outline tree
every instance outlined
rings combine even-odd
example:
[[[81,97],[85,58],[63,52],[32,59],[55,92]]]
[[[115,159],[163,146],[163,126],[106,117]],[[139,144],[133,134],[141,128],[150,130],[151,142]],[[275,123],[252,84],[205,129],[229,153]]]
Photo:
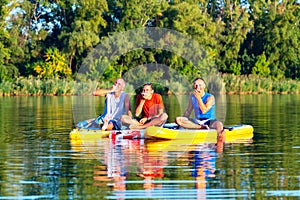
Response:
[[[264,52],[270,64],[269,67],[271,71],[271,75],[279,79],[285,76],[291,78],[295,78],[299,77],[300,55],[299,41],[300,37],[299,12],[300,7],[297,1],[278,2],[276,1],[272,2],[260,1],[250,1],[250,9],[251,17],[255,23],[254,27],[249,36],[249,50],[256,56],[260,55]]]
[[[257,57],[257,60],[253,68],[252,69],[252,74],[260,75],[261,76],[265,77],[269,76],[270,72],[269,65],[270,64],[267,59],[265,54],[263,51],[263,54]]]
[[[159,26],[160,22],[160,17],[163,11],[168,5],[168,3],[164,1],[158,1],[154,0],[146,1],[133,0],[133,1],[118,0],[116,1],[108,1],[108,6],[110,9],[106,15],[106,19],[109,19],[109,25],[108,30],[112,31],[107,35],[114,36],[114,34],[119,34],[123,32],[138,28],[150,27],[154,27]],[[132,51],[124,53],[123,55],[119,55],[119,57],[112,63],[104,74],[105,77],[113,73],[114,71],[116,75],[121,76],[128,71],[140,65],[151,62],[157,62],[155,55],[157,52],[156,50],[148,49],[137,49]],[[136,39],[133,41],[128,41],[118,38],[113,45],[117,48],[126,50],[131,47],[138,46],[135,44],[144,44],[145,42],[143,35],[133,33],[132,37]],[[113,51],[113,49],[108,49],[108,51]]]
[[[16,53],[16,52],[12,50],[18,50],[18,48],[14,46],[15,39],[13,34],[12,36],[11,34],[11,25],[8,20],[7,20],[10,15],[11,12],[17,4],[18,3],[14,2],[9,3],[9,1],[3,0],[1,0],[0,3],[0,83],[5,80],[11,80],[15,77],[19,75],[19,72],[16,66],[14,61]]]
[[[206,3],[201,1],[189,1],[187,2],[175,1],[170,4],[167,10],[163,13],[163,17],[162,22],[163,26],[170,29],[175,30],[181,33],[186,34],[186,38],[191,37],[191,41],[194,41],[200,45],[196,47],[191,44],[179,44],[185,42],[176,39],[176,43],[180,46],[187,46],[191,45],[190,48],[191,52],[195,52],[195,55],[189,55],[193,57],[198,53],[204,55],[195,59],[198,60],[198,63],[190,63],[189,64],[190,60],[185,60],[178,55],[171,54],[168,58],[171,66],[182,73],[187,75],[191,77],[200,76],[199,72],[203,74],[207,71],[209,71],[211,67],[215,65],[218,58],[219,53],[217,49],[220,49],[218,38],[222,29],[222,23],[214,22],[212,18],[207,11]]]
[[[60,7],[61,7],[62,11],[61,32],[58,37],[63,45],[63,52],[68,55],[69,59],[69,63],[70,69],[72,66],[75,72],[78,68],[78,66],[82,61],[82,60],[92,48],[94,48],[101,40],[102,34],[104,34],[103,31],[107,24],[103,17],[104,13],[108,11],[107,2],[104,0],[100,0],[96,1],[92,0],[76,0],[74,1],[66,0],[58,2]]]
[[[150,0],[146,1],[134,0],[129,1],[125,0],[119,0],[115,1],[110,1],[110,6],[113,8],[115,20],[119,22],[115,30],[119,32],[128,30],[136,28],[147,27],[152,27],[159,26],[160,21],[159,20],[162,13],[168,5],[167,1],[162,1]]]
[[[27,67],[34,71],[37,75],[43,78],[52,78],[56,77],[61,78],[59,77],[70,78],[72,74],[72,72],[68,65],[65,55],[61,54],[57,48],[48,48],[45,53],[45,59],[43,62],[39,61],[32,64],[27,65]]]
[[[249,18],[248,7],[242,7],[239,2],[235,1],[226,1],[223,6],[220,10],[220,17],[223,22],[224,20],[225,26],[224,30],[222,33],[222,37],[221,42],[222,46],[220,54],[221,58],[220,62],[218,63],[222,72],[227,72],[237,74],[242,74],[241,68],[241,64],[238,59],[240,53],[245,53],[241,49],[242,45],[247,37],[247,35],[253,26],[253,22]]]
[[[299,10],[300,12],[300,7],[290,3],[291,2],[283,2],[279,4],[272,4],[268,14],[265,18],[268,20],[267,29],[265,33],[265,37],[266,43],[265,48],[266,54],[269,58],[270,64],[271,74],[279,79],[285,76],[286,77],[295,78],[300,77],[299,71],[300,67],[300,26],[299,22],[300,18]]]

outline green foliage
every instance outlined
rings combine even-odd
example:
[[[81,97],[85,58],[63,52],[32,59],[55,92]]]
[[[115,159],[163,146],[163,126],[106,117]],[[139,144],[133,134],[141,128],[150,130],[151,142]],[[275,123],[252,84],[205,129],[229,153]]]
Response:
[[[241,64],[238,62],[232,62],[230,66],[230,71],[234,73],[236,75],[240,75],[241,73]]]
[[[74,81],[72,81],[65,79],[60,79],[56,77],[56,78],[44,80],[31,76],[28,78],[21,77],[17,79],[16,80],[14,84],[14,95],[39,95],[37,96],[44,95],[70,95],[74,93]]]
[[[253,68],[252,69],[252,74],[254,74],[265,77],[269,76],[270,72],[269,66],[269,62],[268,62],[264,52],[263,53],[263,54],[257,57],[257,60]]]
[[[0,95],[3,96],[9,96],[13,94],[13,88],[14,86],[13,82],[7,81],[2,81],[4,82],[0,82]]]
[[[76,94],[75,92],[77,86],[78,88],[80,84],[68,79],[55,78],[44,80],[31,76],[27,78],[23,77],[21,77],[17,78],[14,82],[9,81],[5,81],[1,83],[0,84],[0,95],[7,95],[5,96],[12,95],[20,96],[27,95],[39,96],[42,95],[72,95]],[[80,94],[86,94],[92,90],[88,90],[85,87],[85,91]]]
[[[299,93],[300,89],[300,85],[299,81],[298,81],[287,79],[274,80],[270,77],[264,77],[256,75],[244,75],[238,76],[231,74],[224,74],[223,73],[222,78],[225,84],[226,82],[225,89],[226,87],[226,92],[231,94],[232,93]]]
[[[300,50],[299,46],[300,30],[299,19],[300,7],[297,1],[278,2],[262,1],[230,1],[226,2],[197,0],[179,1],[163,1],[151,0],[147,1],[103,0],[96,1],[92,0],[30,1],[13,1],[1,0],[0,5],[0,83],[10,80],[14,80],[20,75],[36,75],[43,78],[66,77],[74,77],[82,65],[89,66],[85,74],[80,74],[81,78],[86,80],[90,79],[98,81],[111,81],[128,73],[133,82],[138,82],[140,74],[130,74],[133,69],[148,63],[158,63],[170,67],[191,81],[195,76],[206,76],[214,65],[223,73],[232,73],[236,75],[246,75],[239,79],[226,82],[231,90],[244,92],[251,90],[265,91],[262,86],[267,87],[268,79],[278,81],[287,78],[300,79]],[[130,30],[136,30],[145,27],[157,27],[169,29],[189,37],[194,44],[172,34],[167,34],[157,42],[156,49],[131,49],[135,46],[147,44],[144,36],[150,32],[143,33],[136,31],[132,31],[130,36],[135,41],[128,41],[125,34]],[[89,58],[85,57],[99,44],[103,45],[106,54],[97,53]],[[245,81],[249,79],[251,73],[260,77],[267,77],[256,82],[257,87],[253,86]],[[123,31],[124,35],[105,44],[106,40]],[[160,69],[152,75],[159,80],[162,73]],[[298,86],[290,82],[289,90],[296,91]],[[172,87],[173,77],[166,73],[170,81],[165,83]],[[273,85],[274,90],[281,88],[285,92],[284,85]],[[178,87],[178,91],[184,91],[187,86]],[[62,91],[54,90],[49,93],[65,93]],[[186,51],[193,55],[185,55]],[[108,55],[118,55],[113,58]],[[220,88],[222,83],[215,86]],[[83,89],[91,86],[82,86]],[[119,49],[123,51],[114,52]],[[32,91],[31,93],[42,93]]]
[[[5,60],[10,58],[10,53],[8,48],[6,48],[2,42],[1,40],[0,43],[0,66],[3,66],[5,64]],[[1,76],[2,78],[2,75]]]
[[[194,44],[185,44],[180,39],[176,38],[176,43],[179,46],[189,46],[191,52],[193,52],[191,56],[191,60],[196,59],[192,56],[196,56],[198,54],[202,55],[202,57],[198,58],[198,66],[194,63],[187,63],[186,61],[181,61],[181,58],[176,55],[171,55],[170,60],[171,66],[179,70],[183,74],[187,75],[192,72],[196,71],[191,69],[195,67],[202,71],[209,71],[210,67],[214,65],[217,58],[218,53],[217,49],[221,48],[220,47],[218,41],[212,38],[218,37],[220,34],[220,30],[222,30],[222,24],[216,24],[205,10],[201,8],[197,2],[181,2],[177,3],[175,2],[169,6],[163,14],[164,17],[161,21],[163,26],[170,29],[175,30],[192,37],[191,40],[192,40],[199,44],[199,46],[194,46]],[[195,65],[191,67],[191,64]]]
[[[160,15],[161,17],[163,12],[169,4],[165,1],[149,0],[148,1],[132,0],[130,1],[118,0],[116,1],[110,1],[110,7],[113,9],[110,11],[116,11],[116,13],[112,13],[116,18],[115,20],[119,21],[116,27],[116,31],[124,31],[136,28],[151,26],[158,26],[160,23]]]
[[[247,49],[244,49],[244,51],[243,55],[239,56],[239,59],[242,66],[241,65],[241,70],[242,74],[250,74],[254,65],[254,64],[256,61],[256,59],[254,55],[253,54],[249,55],[248,54]]]
[[[236,2],[229,3],[231,4],[220,5],[220,9],[218,14],[219,18],[223,18],[224,25],[224,29],[222,32],[222,37],[220,37],[220,41],[222,45],[220,53],[221,57],[218,63],[222,72],[226,72],[233,73],[237,75],[242,74],[241,67],[242,65],[237,61],[239,57],[240,49],[241,51],[241,46],[246,39],[249,31],[253,26],[253,21],[250,20],[248,10],[246,7],[242,7]]]
[[[261,55],[264,51],[268,60],[271,73],[269,74],[279,80],[284,77],[288,77],[295,78],[299,77],[300,52],[299,43],[300,36],[299,31],[300,27],[299,24],[300,16],[299,18],[300,5],[293,1],[268,3],[264,1],[258,1],[254,2],[250,1],[251,8],[256,12],[251,12],[252,16],[255,20],[255,25],[254,30],[249,37],[254,38],[251,42],[255,55]]]
[[[75,70],[78,70],[78,67],[82,60],[90,50],[98,44],[101,40],[101,35],[103,31],[107,24],[106,20],[103,17],[104,13],[108,11],[108,6],[106,0],[100,0],[96,1],[92,0],[86,0],[72,1],[67,0],[59,2],[59,4],[64,12],[63,20],[61,20],[62,25],[61,32],[57,38],[64,44],[62,47],[65,53],[68,55],[70,66],[75,65]]]
[[[14,8],[14,7],[18,5],[16,2],[11,2],[3,0],[4,1],[0,1],[0,83],[4,81],[11,80],[19,75],[19,74],[18,70],[13,61],[15,59],[14,54],[16,49],[12,43],[14,38],[12,36],[10,32],[7,27],[9,26],[9,21],[8,23],[7,19],[10,15],[10,13]]]
[[[210,93],[218,94],[225,93],[225,83],[223,81],[222,77],[216,72],[212,71],[211,73],[207,75],[204,79],[205,79],[208,86],[208,89]]]
[[[41,95],[43,94],[42,87],[42,81],[39,79],[38,79],[31,77],[27,78],[29,79],[22,77],[20,77],[16,79],[14,89],[14,94],[17,95]]]
[[[87,82],[76,82],[74,85],[73,95],[91,95],[92,93],[95,89],[97,84],[96,83],[96,82],[89,80],[85,81]]]
[[[7,64],[8,65],[1,65],[0,63],[0,83],[4,81],[11,81],[19,75],[19,71],[18,70],[15,66]]]
[[[19,96],[28,95],[26,96],[55,95],[91,95],[96,87],[103,88],[107,88],[111,87],[112,83],[111,81],[103,81],[99,82],[88,80],[84,82],[76,82],[69,79],[56,78],[51,78],[43,80],[33,76],[28,77],[20,77],[13,81],[3,81],[0,85],[0,96],[9,96],[14,95]],[[230,93],[228,94],[236,93],[240,94],[265,93],[300,93],[300,82],[289,79],[283,79],[275,81],[268,77],[263,77],[256,75],[241,75],[239,76],[231,74],[223,74],[220,76],[216,76],[215,73],[204,77],[208,85],[209,92],[215,93]],[[150,76],[141,77],[141,80],[129,80],[130,76],[124,77],[127,82],[125,89],[125,91],[132,95],[139,93],[143,84],[149,81],[154,83],[153,84],[155,91],[164,94],[188,94],[191,90],[191,80],[187,80],[185,76],[181,76],[174,72],[170,72],[172,75],[170,79],[164,79],[162,74],[148,71],[144,68],[139,70],[144,71]]]
[[[30,65],[26,66],[29,68],[33,69],[37,75],[43,78],[63,77],[67,78],[71,77],[72,73],[70,68],[68,66],[67,61],[64,55],[60,53],[58,49],[56,48],[50,48],[46,50],[45,55],[45,60],[43,61],[39,61]]]
[[[261,77],[253,75],[255,76],[252,77],[256,77],[256,78],[258,82],[258,90],[255,92],[263,93],[267,93],[271,91],[272,91],[273,81],[269,78],[265,77]]]

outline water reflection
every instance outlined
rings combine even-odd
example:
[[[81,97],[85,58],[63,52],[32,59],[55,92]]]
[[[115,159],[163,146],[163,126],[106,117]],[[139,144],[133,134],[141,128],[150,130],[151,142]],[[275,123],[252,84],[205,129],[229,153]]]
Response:
[[[300,125],[299,121],[300,95],[231,95],[227,97],[226,125],[243,123],[253,125],[255,132],[253,140],[230,141],[225,144],[223,152],[216,152],[213,143],[199,143],[189,145],[181,142],[149,142],[142,140],[126,140],[114,143],[108,140],[98,139],[87,141],[70,141],[69,134],[74,124],[72,114],[72,97],[14,97],[0,98],[0,199],[146,199],[168,199],[172,198],[185,199],[299,199],[300,177],[299,171],[300,165]],[[170,114],[170,120],[182,113],[173,102],[165,98]],[[90,102],[91,97],[82,97],[82,104],[87,107],[92,106]],[[86,108],[79,116],[86,120],[86,115],[96,115]],[[97,104],[95,110],[102,111],[102,100],[94,99]]]
[[[215,170],[216,171],[217,146],[213,143],[206,143],[187,145],[183,142],[161,141],[129,140],[124,140],[113,141],[109,139],[94,139],[85,141],[72,141],[72,148],[74,156],[89,159],[94,159],[98,161],[98,165],[93,167],[94,173],[93,179],[94,181],[93,187],[110,188],[112,193],[106,198],[115,199],[148,198],[187,198],[206,199],[206,190],[209,186],[208,181],[214,181],[216,178]],[[183,186],[185,190],[180,190]],[[188,188],[189,192],[185,192]]]

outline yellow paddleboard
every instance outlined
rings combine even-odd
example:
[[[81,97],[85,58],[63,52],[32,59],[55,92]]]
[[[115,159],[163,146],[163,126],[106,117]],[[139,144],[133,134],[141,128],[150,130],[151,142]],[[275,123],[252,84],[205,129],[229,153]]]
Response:
[[[217,133],[215,129],[207,130],[175,130],[158,127],[150,127],[145,131],[145,136],[149,138],[156,139],[154,140],[147,140],[146,145],[148,151],[151,152],[174,151],[178,152],[179,151],[185,152],[186,151],[190,151],[197,148],[198,145],[205,144],[217,144]],[[230,129],[225,129],[226,131],[225,139],[225,143],[251,143],[253,138],[253,127],[249,125],[238,125],[234,126],[227,127]]]
[[[147,138],[158,139],[189,141],[194,144],[201,142],[216,142],[217,136],[217,131],[214,129],[202,129],[198,130],[184,129],[170,129],[161,127],[151,126],[152,127],[148,127],[145,131],[145,137]],[[229,126],[225,129],[226,133],[226,142],[231,142],[239,139],[240,138],[252,138],[254,129],[251,125],[235,125],[233,126]]]
[[[92,139],[107,138],[109,136],[110,132],[110,131],[95,130],[79,129],[75,129],[70,132],[70,139],[73,140],[85,140]]]

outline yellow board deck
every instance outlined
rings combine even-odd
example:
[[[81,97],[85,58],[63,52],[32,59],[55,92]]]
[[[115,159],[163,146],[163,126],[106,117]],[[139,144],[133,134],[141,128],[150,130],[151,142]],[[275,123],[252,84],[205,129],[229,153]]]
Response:
[[[217,131],[214,129],[202,129],[198,130],[184,129],[171,129],[160,127],[151,126],[146,129],[145,133],[145,137],[148,138],[156,139],[177,140],[185,140],[192,141],[192,143],[207,142],[216,142],[217,136]],[[252,138],[254,129],[251,125],[236,125],[232,126],[229,126],[225,129],[226,133],[226,142],[230,142],[243,138]]]

